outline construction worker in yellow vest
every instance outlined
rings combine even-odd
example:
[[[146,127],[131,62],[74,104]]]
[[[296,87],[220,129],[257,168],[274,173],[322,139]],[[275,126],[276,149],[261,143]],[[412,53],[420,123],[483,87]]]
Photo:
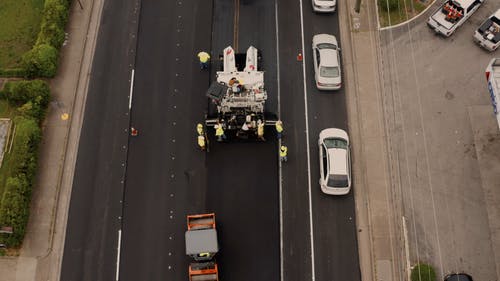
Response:
[[[284,145],[283,144],[280,148],[279,154],[280,158],[280,161],[285,162],[287,162],[287,154],[288,148]]]
[[[283,130],[283,125],[281,120],[277,120],[279,121],[276,121],[275,125],[276,129],[277,137],[278,140],[282,138]]]
[[[206,52],[202,51],[197,54],[197,55],[199,59],[201,69],[208,69],[208,64],[210,60],[210,55]]]
[[[216,134],[217,140],[217,141],[221,142],[225,140],[226,140],[226,138],[222,124],[216,124],[214,127],[216,131],[215,136]]]
[[[204,151],[205,151],[206,147],[205,136],[203,135],[198,135],[198,144],[201,150]]]
[[[259,140],[264,141],[265,141],[264,134],[264,128],[265,124],[259,119],[257,122],[257,135]]]
[[[204,135],[203,126],[201,123],[198,123],[197,126],[196,130],[197,129],[198,136],[199,135]]]

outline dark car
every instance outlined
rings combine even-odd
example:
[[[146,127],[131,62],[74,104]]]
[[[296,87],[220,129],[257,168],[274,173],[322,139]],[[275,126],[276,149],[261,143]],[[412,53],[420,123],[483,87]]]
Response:
[[[472,277],[470,275],[463,273],[452,273],[454,274],[450,274],[445,277],[444,281],[473,281]]]

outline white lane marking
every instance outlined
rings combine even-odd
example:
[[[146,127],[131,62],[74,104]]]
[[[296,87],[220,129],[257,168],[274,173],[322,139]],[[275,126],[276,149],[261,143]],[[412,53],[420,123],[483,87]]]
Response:
[[[129,110],[131,109],[133,94],[134,78],[135,74],[135,70],[133,69],[132,68],[131,76],[131,80],[129,96]]]
[[[117,254],[116,271],[116,281],[120,280],[119,279],[119,274],[120,260],[121,242],[121,228],[118,232],[118,239]]]
[[[279,160],[279,198],[280,220],[280,280],[284,281],[284,256],[283,251],[284,253],[283,244],[283,196],[282,191],[283,193],[282,172],[282,164]],[[277,72],[277,92],[278,110],[277,108],[278,114],[278,119],[281,119],[280,102],[280,75],[279,44],[278,19],[278,5],[277,0],[275,0],[275,24],[276,46],[276,50]],[[278,150],[281,145],[281,138],[278,144]]]
[[[313,228],[312,205],[312,201],[311,178],[310,151],[309,132],[308,107],[307,95],[306,66],[306,59],[304,39],[304,28],[303,11],[303,7],[302,0],[299,0],[300,6],[301,31],[302,57],[303,76],[304,98],[305,117],[306,133],[307,161],[308,185],[309,212],[310,228],[310,236],[311,258],[311,265],[312,281],[315,281],[315,269],[314,246]]]

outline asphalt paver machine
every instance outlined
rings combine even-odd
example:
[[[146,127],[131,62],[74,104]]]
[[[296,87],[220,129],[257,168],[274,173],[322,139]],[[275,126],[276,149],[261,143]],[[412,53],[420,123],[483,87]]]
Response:
[[[190,281],[218,281],[218,269],[217,264],[214,258],[219,249],[214,213],[209,213],[209,214],[187,215],[187,230],[185,234],[186,255],[190,256],[193,260],[189,266],[189,275]]]
[[[266,114],[265,110],[265,106],[268,96],[264,86],[264,71],[260,70],[259,65],[259,60],[260,56],[258,51],[255,47],[251,46],[247,49],[246,53],[236,53],[230,45],[224,49],[221,57],[222,63],[222,70],[216,72],[216,80],[211,85],[206,94],[210,101],[208,111],[206,118],[206,127],[222,126],[228,137],[235,137],[241,139],[257,139],[257,124],[274,125],[276,121],[270,114]]]

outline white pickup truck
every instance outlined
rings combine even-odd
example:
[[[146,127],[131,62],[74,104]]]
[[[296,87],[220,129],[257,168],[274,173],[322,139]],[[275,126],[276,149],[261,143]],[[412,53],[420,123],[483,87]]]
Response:
[[[497,120],[500,129],[500,115],[497,107],[500,102],[500,58],[493,58],[488,65],[485,72],[488,85],[488,88],[493,108],[493,113]]]
[[[496,50],[500,45],[500,9],[499,9],[481,24],[474,34],[474,41],[478,43],[482,47],[490,51]]]
[[[471,16],[480,6],[485,0],[447,0],[439,9],[434,12],[427,22],[428,26],[432,29],[437,33],[448,37]]]

